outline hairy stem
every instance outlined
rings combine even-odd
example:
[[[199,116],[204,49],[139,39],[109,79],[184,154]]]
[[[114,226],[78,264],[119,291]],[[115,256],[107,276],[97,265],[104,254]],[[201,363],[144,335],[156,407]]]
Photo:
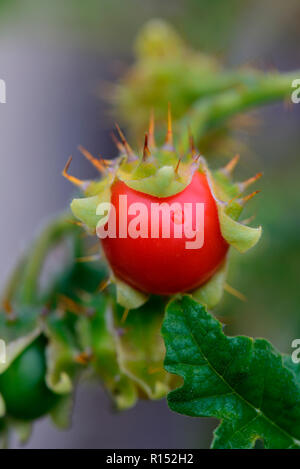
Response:
[[[237,114],[252,108],[289,97],[293,91],[292,84],[293,80],[300,77],[300,71],[289,72],[281,74],[275,73],[262,74],[261,72],[251,71],[248,74],[240,75],[240,82],[232,88],[216,95],[205,98],[199,98],[180,122],[180,127],[182,136],[182,144],[186,147],[188,143],[188,126],[197,138],[201,138],[206,132],[223,124],[225,120]]]

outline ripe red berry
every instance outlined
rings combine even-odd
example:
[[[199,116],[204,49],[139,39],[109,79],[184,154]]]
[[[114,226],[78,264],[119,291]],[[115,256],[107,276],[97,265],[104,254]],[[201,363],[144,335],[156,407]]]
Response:
[[[216,271],[224,259],[229,246],[222,236],[219,221],[217,207],[205,175],[201,172],[195,172],[191,182],[182,192],[169,197],[159,198],[132,189],[118,179],[111,187],[111,202],[116,210],[116,237],[107,237],[101,240],[106,257],[115,275],[133,287],[148,293],[169,295],[194,289],[206,282]],[[184,235],[180,238],[174,238],[174,223],[178,223],[178,219],[172,213],[170,219],[170,238],[162,238],[162,215],[158,220],[159,226],[153,227],[159,230],[159,238],[151,238],[151,229],[153,221],[148,217],[148,229],[146,238],[139,237],[135,239],[129,236],[121,239],[118,228],[120,221],[129,225],[134,216],[124,212],[120,206],[120,195],[127,195],[127,206],[137,202],[145,205],[150,213],[151,203],[179,203],[184,211],[183,203],[191,203],[192,225],[194,231],[196,227],[196,203],[204,203],[204,243],[202,247],[195,249],[188,249],[186,243],[191,240]],[[203,229],[203,226],[196,229]]]
[[[102,173],[99,181],[83,181],[68,174],[69,160],[62,174],[83,191],[84,197],[74,199],[71,204],[72,213],[91,233],[96,234],[100,239],[112,273],[105,285],[111,282],[115,283],[118,303],[128,310],[137,308],[147,301],[148,294],[172,295],[189,291],[196,300],[210,308],[215,307],[222,297],[225,284],[227,267],[226,255],[230,245],[242,253],[253,247],[261,236],[261,227],[253,228],[238,220],[245,204],[257,192],[244,196],[244,191],[260,177],[261,173],[243,182],[234,182],[231,175],[240,157],[236,156],[224,167],[214,171],[210,170],[204,158],[195,147],[193,139],[190,135],[190,144],[185,153],[179,152],[173,142],[170,107],[169,106],[167,132],[165,142],[160,148],[155,143],[153,114],[150,120],[149,132],[145,134],[144,148],[141,157],[131,149],[119,127],[117,127],[121,142],[117,141],[119,156],[114,160],[100,160],[92,156],[88,151],[81,148],[82,154]]]

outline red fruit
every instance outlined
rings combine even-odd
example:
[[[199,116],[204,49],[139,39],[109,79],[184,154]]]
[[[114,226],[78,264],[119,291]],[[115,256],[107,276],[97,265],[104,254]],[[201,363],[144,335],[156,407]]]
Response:
[[[101,240],[106,257],[115,275],[137,289],[148,293],[168,295],[193,290],[207,281],[216,271],[224,259],[229,246],[221,234],[216,203],[213,197],[205,175],[196,171],[191,182],[182,192],[170,197],[160,198],[136,191],[130,188],[124,183],[120,181],[115,182],[111,189],[111,202],[116,210],[117,238],[108,237]],[[186,249],[186,242],[191,240],[185,237],[175,238],[173,229],[174,225],[174,217],[171,216],[170,227],[171,236],[167,238],[161,238],[161,225],[159,238],[151,238],[151,223],[149,219],[148,238],[134,238],[128,237],[120,239],[118,229],[120,220],[124,222],[127,216],[127,226],[135,216],[122,213],[119,206],[119,195],[127,195],[127,205],[138,202],[145,204],[149,212],[151,203],[170,203],[179,202],[183,210],[183,203],[192,203],[193,221],[192,225],[195,230],[195,212],[197,203],[204,203],[204,243],[201,248],[193,249]],[[160,226],[162,222],[161,216],[159,222]]]

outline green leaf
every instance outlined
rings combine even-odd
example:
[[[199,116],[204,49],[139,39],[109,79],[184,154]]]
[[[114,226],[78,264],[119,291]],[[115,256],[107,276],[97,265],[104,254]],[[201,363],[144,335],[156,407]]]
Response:
[[[224,335],[221,323],[208,314],[204,307],[195,302],[190,297],[186,296],[179,300],[175,300],[169,304],[162,330],[167,350],[165,365],[167,371],[180,375],[184,380],[184,385],[169,394],[168,401],[171,409],[185,415],[201,417],[215,417],[223,421],[216,430],[212,448],[253,448],[257,439],[263,440],[265,448],[300,448],[300,388],[296,373],[299,369],[290,364],[288,368],[283,364],[287,361],[264,339],[254,339],[242,336],[228,337]]]
[[[286,367],[295,375],[298,384],[300,387],[300,363],[294,363],[290,355],[284,355],[283,358],[283,362]]]

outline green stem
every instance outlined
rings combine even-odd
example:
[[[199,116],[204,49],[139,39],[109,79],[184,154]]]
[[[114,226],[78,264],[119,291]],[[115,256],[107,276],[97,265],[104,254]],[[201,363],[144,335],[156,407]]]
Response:
[[[72,218],[70,214],[60,216],[60,217],[49,224],[35,242],[31,251],[28,257],[28,261],[25,266],[23,283],[21,293],[21,300],[23,304],[30,304],[36,301],[38,288],[38,278],[46,257],[49,251],[53,245],[65,237],[70,235],[77,236],[79,227],[69,222]]]
[[[10,303],[15,294],[16,290],[17,290],[23,275],[24,268],[26,261],[26,256],[22,256],[22,258],[18,261],[13,270],[8,281],[5,286],[3,291],[1,295],[1,301],[2,303],[6,302]]]
[[[207,131],[222,125],[224,121],[237,114],[252,108],[289,97],[293,91],[292,84],[293,80],[300,77],[300,71],[289,72],[283,74],[273,73],[263,74],[259,72],[252,71],[247,74],[241,75],[239,84],[233,88],[213,96],[198,99],[190,110],[180,122],[181,134],[183,135],[182,142],[185,147],[188,143],[188,126],[198,139],[202,137]]]

